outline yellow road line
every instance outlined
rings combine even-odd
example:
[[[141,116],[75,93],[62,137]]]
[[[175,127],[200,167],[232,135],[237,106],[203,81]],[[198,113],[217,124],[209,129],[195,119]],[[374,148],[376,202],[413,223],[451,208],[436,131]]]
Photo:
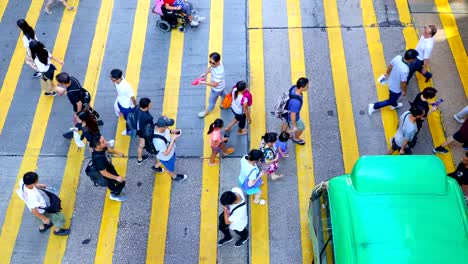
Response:
[[[446,37],[452,52],[454,60],[458,70],[460,79],[462,83],[466,95],[468,98],[468,58],[466,50],[460,35],[456,21],[448,1],[446,0],[434,0],[434,1],[439,12],[440,19],[446,35]]]
[[[136,9],[132,34],[132,39],[128,57],[127,69],[125,76],[128,81],[132,84],[136,97],[139,83],[141,66],[147,29],[150,0],[139,0]],[[112,263],[114,249],[121,206],[120,202],[113,201],[107,198],[110,193],[108,189],[107,191],[103,211],[95,258],[95,263]],[[120,118],[118,123],[117,130],[115,135],[116,149],[123,152],[127,157],[130,143],[130,137],[121,135],[121,133],[126,127],[126,123],[124,119]],[[128,158],[114,158],[113,163],[117,172],[124,174],[127,170],[127,164]]]
[[[310,123],[309,110],[308,95],[304,94],[302,110],[300,114],[307,127],[301,136],[308,141],[304,146],[296,145],[296,160],[298,183],[298,196],[300,216],[302,254],[302,263],[312,263],[313,257],[313,249],[311,244],[308,217],[308,204],[312,189],[315,181],[314,177],[312,148],[312,144],[309,140],[311,139],[311,132],[308,128]],[[298,78],[306,76],[303,42],[301,12],[299,0],[287,0],[288,26],[291,73],[291,81],[295,82]]]
[[[261,142],[261,138],[266,131],[265,102],[264,60],[263,32],[262,7],[262,1],[253,0],[249,0],[249,4],[248,8],[249,14],[249,28],[258,28],[248,30],[249,36],[249,59],[250,81],[251,92],[256,101],[251,107],[251,116],[253,121],[250,130],[250,136],[251,148],[258,148]],[[254,197],[251,197],[251,214],[250,218],[251,228],[251,238],[250,242],[251,256],[251,263],[270,263],[269,223],[268,190],[268,178],[264,177],[263,181],[264,183],[261,188],[262,194],[262,198],[266,200],[267,204],[262,206],[253,203]]]
[[[2,21],[2,19],[5,11],[8,4],[8,0],[2,0],[0,3],[0,24]]]
[[[0,240],[0,262],[9,262],[11,257],[22,220],[24,209],[24,202],[19,199],[15,191],[17,187],[17,182],[22,178],[24,173],[28,171],[35,171],[37,168],[37,163],[40,153],[52,106],[53,101],[53,97],[44,96],[41,92],[32,125],[28,141],[10,200],[3,225]],[[58,58],[64,58],[76,13],[77,12],[64,12],[60,26],[58,31],[53,53]],[[57,65],[57,72],[61,72],[61,65]]]
[[[23,66],[26,52],[22,40],[23,34],[21,33],[18,38],[15,50],[11,59],[9,67],[6,73],[2,87],[0,91],[0,102],[2,102],[0,105],[0,136],[2,133],[3,129],[13,98]],[[32,0],[31,4],[25,19],[30,26],[34,28],[37,22],[41,9],[41,7],[44,1],[40,0]],[[1,19],[1,12],[0,17]]]
[[[366,34],[368,50],[370,57],[378,100],[380,101],[388,99],[388,90],[387,86],[382,86],[377,80],[380,76],[386,72],[386,65],[382,43],[381,42],[379,30],[372,0],[361,0],[361,5],[364,28]],[[395,111],[391,110],[388,106],[380,110],[386,141],[388,145],[392,137],[393,137],[397,127],[398,121],[398,117]]]
[[[158,175],[155,180],[153,191],[152,205],[148,238],[146,263],[164,263],[167,228],[171,188],[172,180],[167,172],[162,175]],[[172,30],[169,51],[167,71],[162,113],[166,116],[176,119],[179,99],[179,91],[183,51],[184,45],[184,34],[176,30]]]
[[[403,35],[405,39],[407,49],[416,47],[418,40],[418,35],[414,27],[411,22],[411,16],[409,11],[408,4],[405,0],[396,0],[396,5],[399,12],[400,20],[403,25],[407,25],[403,29]],[[440,115],[440,111],[436,111],[427,117],[429,127],[432,137],[434,145],[437,146],[441,145],[445,140],[444,131]],[[447,171],[450,172],[454,170],[454,166],[452,154],[449,147],[449,153],[445,154],[436,154],[443,161]],[[425,84],[421,75],[416,74],[417,79],[420,90],[422,90],[426,87],[425,85],[432,85],[432,80],[429,84]]]
[[[113,0],[103,0],[101,4],[100,12],[97,19],[93,42],[90,53],[86,75],[83,85],[90,93],[93,100],[92,104],[94,104],[94,99],[96,95],[106,44],[114,2]],[[75,143],[71,141],[69,149],[60,191],[60,196],[62,200],[63,213],[67,219],[71,219],[74,211],[76,197],[76,193],[83,160],[84,150],[78,151]],[[68,236],[61,237],[51,235],[49,239],[47,248],[43,263],[61,263],[64,255],[67,244]],[[70,12],[74,14],[77,12]]]
[[[200,236],[199,259],[199,263],[216,263],[217,255],[217,221],[218,205],[219,185],[219,170],[220,166],[214,167],[208,165],[209,160],[204,158],[202,166],[202,188],[200,204]],[[210,13],[209,53],[216,52],[222,54],[223,28],[224,0],[211,0]],[[205,132],[211,123],[220,116],[220,111],[218,107],[215,107],[212,113],[204,118],[203,141],[203,156],[207,157],[211,155],[211,149],[208,138],[205,134]],[[207,85],[206,90],[206,105],[208,105],[208,101],[211,89]]]
[[[343,154],[343,158],[345,173],[350,173],[355,163],[359,157],[359,151],[355,129],[354,118],[349,87],[346,62],[338,12],[336,1],[324,0],[324,10],[327,28],[330,57],[335,93],[341,139]]]

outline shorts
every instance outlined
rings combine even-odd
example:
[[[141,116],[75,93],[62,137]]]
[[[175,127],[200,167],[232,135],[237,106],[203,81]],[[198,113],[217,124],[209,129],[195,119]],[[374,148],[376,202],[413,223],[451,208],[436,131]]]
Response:
[[[176,158],[176,154],[174,153],[172,157],[169,160],[165,161],[159,159],[159,160],[164,166],[168,171],[173,172],[175,171],[175,164]]]
[[[219,146],[215,147],[211,146],[212,152],[216,154],[220,152],[221,148],[222,145],[220,144]]]
[[[296,121],[296,123],[298,131],[303,131],[305,130],[305,126],[304,122],[300,119]],[[285,124],[289,127],[287,128],[292,128],[290,124],[290,121],[286,120],[282,122],[284,123],[282,124]]]
[[[465,141],[463,137],[463,136],[460,131],[458,131],[451,137],[457,141],[463,144],[465,143]]]
[[[394,151],[399,151],[401,150],[401,146],[398,146],[395,141],[394,138],[392,138],[391,143],[391,149]],[[407,147],[405,150],[405,154],[410,154],[412,153],[411,149]]]

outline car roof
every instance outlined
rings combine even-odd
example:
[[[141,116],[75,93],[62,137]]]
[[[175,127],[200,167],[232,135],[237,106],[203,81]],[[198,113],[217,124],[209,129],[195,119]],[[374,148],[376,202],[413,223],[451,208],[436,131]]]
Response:
[[[468,258],[468,213],[461,190],[456,181],[446,176],[444,165],[436,156],[370,156],[359,159],[351,174],[333,178],[329,182],[329,201],[336,263],[377,263],[381,264],[390,263],[464,263]]]

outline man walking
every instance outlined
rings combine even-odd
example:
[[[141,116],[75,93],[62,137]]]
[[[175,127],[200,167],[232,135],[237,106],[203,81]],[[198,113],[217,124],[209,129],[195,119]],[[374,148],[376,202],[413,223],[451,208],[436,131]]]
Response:
[[[143,150],[145,146],[145,136],[144,134],[146,125],[154,126],[153,120],[153,116],[149,113],[149,109],[153,108],[150,98],[141,98],[139,102],[139,107],[135,111],[135,117],[137,122],[136,125],[137,135],[139,138],[137,153],[137,164],[140,165],[149,158],[149,155],[143,155]]]
[[[109,199],[120,202],[128,200],[126,197],[122,195],[122,191],[124,190],[126,182],[124,177],[120,176],[116,171],[112,163],[108,160],[107,156],[107,152],[118,155],[122,157],[125,155],[118,151],[108,147],[108,143],[99,136],[95,136],[90,143],[90,147],[93,148],[92,156],[92,160],[93,166],[97,169],[107,182],[107,186],[110,191]]]
[[[111,80],[114,84],[117,92],[117,96],[116,103],[120,113],[123,117],[126,120],[129,113],[133,111],[136,104],[136,99],[132,88],[128,81],[123,78],[123,72],[119,69],[113,69],[110,74],[111,76]],[[122,131],[122,135],[127,135],[128,129]]]
[[[241,237],[235,242],[235,247],[239,247],[247,241],[249,233],[247,228],[248,220],[246,201],[243,193],[241,189],[236,186],[229,191],[224,192],[221,196],[220,201],[223,206],[223,212],[219,216],[219,224],[218,228],[224,235],[224,237],[218,241],[218,246],[226,244],[233,240],[230,230],[232,230]]]
[[[390,105],[392,110],[394,110],[402,107],[404,104],[396,102],[402,94],[406,97],[407,88],[407,84],[409,69],[409,64],[413,62],[416,58],[418,54],[417,50],[412,49],[408,49],[405,53],[403,58],[399,55],[393,58],[390,64],[387,68],[385,76],[388,81],[389,91],[389,99],[371,104],[368,105],[368,114],[370,115],[379,109]]]
[[[39,224],[39,232],[44,233],[53,226],[55,226],[54,234],[61,236],[68,235],[71,231],[68,229],[64,229],[65,222],[65,218],[62,212],[49,213],[44,210],[50,205],[50,199],[44,190],[47,186],[44,184],[39,183],[38,173],[32,172],[28,172],[24,174],[23,179],[19,183],[19,188],[17,191],[18,196],[24,201],[31,212],[36,218]]]
[[[422,35],[416,47],[416,50],[418,53],[416,60],[409,65],[409,72],[407,82],[409,82],[415,72],[417,71],[424,75],[426,84],[431,78],[432,74],[428,70],[431,53],[433,49],[434,45],[434,36],[437,32],[437,27],[434,25],[427,25],[429,26],[424,26],[424,30]]]
[[[395,135],[391,140],[391,147],[388,152],[389,155],[393,154],[393,152],[398,151],[402,155],[407,154],[411,154],[410,142],[412,141],[416,134],[418,130],[417,125],[417,120],[423,118],[425,113],[422,107],[418,106],[414,106],[410,111],[406,111],[400,116],[398,128]]]
[[[155,172],[161,173],[164,172],[162,165],[166,168],[171,177],[175,181],[184,181],[188,176],[184,174],[176,174],[175,171],[176,154],[175,153],[176,146],[175,142],[181,135],[181,130],[179,129],[171,130],[167,127],[174,125],[175,121],[165,116],[162,116],[157,119],[154,130],[153,140],[153,144],[156,150],[158,151],[156,164],[151,169]],[[171,134],[173,135],[171,139]]]
[[[302,77],[297,80],[296,85],[291,87],[288,94],[295,96],[291,96],[287,104],[286,109],[289,111],[285,117],[282,126],[282,131],[286,131],[288,128],[293,130],[294,134],[292,141],[300,145],[304,145],[305,141],[302,139],[300,137],[306,127],[302,119],[300,119],[300,112],[302,107],[303,101],[303,93],[308,91],[309,81],[307,78]]]

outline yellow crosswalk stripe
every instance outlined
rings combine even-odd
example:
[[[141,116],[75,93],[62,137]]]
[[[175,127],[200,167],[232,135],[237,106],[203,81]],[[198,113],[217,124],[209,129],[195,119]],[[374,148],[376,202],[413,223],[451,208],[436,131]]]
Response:
[[[100,10],[98,17],[93,41],[90,53],[86,75],[83,85],[90,93],[94,103],[95,98],[105,50],[114,2],[113,0],[102,0]],[[67,220],[71,219],[74,211],[76,197],[76,193],[83,160],[84,151],[77,151],[77,145],[72,140],[69,149],[60,191],[60,195],[62,202],[63,212]],[[68,236],[50,236],[49,239],[46,252],[43,263],[61,263],[67,246]]]
[[[388,99],[388,89],[386,86],[382,86],[377,80],[380,76],[386,72],[386,65],[383,48],[380,37],[379,29],[377,25],[377,21],[372,0],[361,0],[362,17],[367,40],[367,44],[374,77],[378,100],[380,101]],[[385,107],[380,110],[386,141],[389,144],[391,138],[393,137],[397,127],[398,121],[398,117],[395,111],[391,110],[389,107]]]
[[[399,12],[400,20],[402,24],[406,25],[403,30],[403,35],[405,39],[407,49],[411,48],[415,48],[418,42],[418,35],[414,27],[411,22],[411,17],[408,6],[407,2],[403,0],[396,0],[396,5]],[[440,115],[440,111],[436,111],[427,117],[429,127],[432,137],[434,145],[437,146],[441,145],[445,140],[444,130],[442,124]],[[454,166],[452,154],[449,147],[449,153],[445,154],[437,154],[439,158],[443,161],[447,171],[450,172],[454,171]],[[425,84],[423,77],[418,74],[415,74],[417,78],[419,87],[421,91],[427,86],[424,85],[432,85],[432,80],[429,84]],[[452,51],[453,54],[453,48]],[[466,52],[465,55],[466,58]]]
[[[2,102],[0,105],[0,134],[1,136],[4,126],[13,98],[23,66],[26,54],[22,39],[23,35],[22,32],[18,38],[17,44],[10,63],[8,70],[6,72],[3,84],[0,91],[0,101]],[[42,0],[32,0],[30,7],[28,11],[25,19],[30,26],[34,28],[37,22],[43,2]]]
[[[22,178],[24,173],[30,171],[35,171],[37,168],[37,163],[42,145],[47,125],[49,119],[53,101],[53,97],[46,96],[41,94],[38,103],[32,125],[31,130],[24,154],[6,213],[2,229],[2,235],[0,238],[0,263],[6,263],[10,260],[22,220],[24,209],[24,202],[19,199],[15,191],[17,182]],[[68,45],[68,43],[76,12],[64,12],[62,20],[58,31],[53,53],[58,58],[64,58]],[[58,73],[61,69],[61,65],[56,65]]]
[[[153,190],[152,205],[148,238],[146,263],[164,263],[165,249],[170,199],[172,179],[166,171],[165,173],[156,177]],[[177,114],[179,98],[179,91],[184,41],[184,34],[176,30],[172,30],[168,58],[168,63],[162,113],[170,118],[176,118]]]
[[[261,138],[266,131],[265,102],[264,60],[263,31],[262,6],[262,1],[249,0],[248,6],[249,16],[249,28],[259,28],[248,30],[249,42],[249,56],[250,84],[252,96],[255,98],[255,103],[251,107],[251,116],[253,121],[250,130],[250,135],[251,149],[256,148],[260,145]],[[251,263],[270,263],[269,233],[268,222],[269,224],[268,197],[268,176],[263,176],[263,186],[261,187],[262,197],[267,201],[266,205],[260,205],[253,203],[254,197],[252,196],[250,201],[251,207],[251,214],[250,218],[251,228],[251,238],[250,242],[251,256]]]
[[[451,8],[447,0],[434,0],[436,6],[439,13],[440,19],[445,32],[446,37],[452,52],[454,60],[458,70],[459,76],[463,86],[466,95],[468,98],[468,58],[466,50],[460,35],[456,21]]]
[[[342,148],[345,173],[350,173],[356,161],[359,157],[359,150],[357,140],[352,106],[348,80],[347,69],[340,24],[337,5],[336,1],[324,0],[324,10],[327,29],[330,57],[337,109]]]
[[[2,19],[5,11],[8,4],[8,0],[4,0],[0,1],[0,24],[2,21]]]
[[[200,204],[200,236],[199,259],[199,263],[216,263],[217,253],[217,209],[219,189],[219,171],[220,165],[215,167],[208,165],[209,160],[204,158],[202,166],[202,188]],[[219,52],[222,56],[222,50],[224,11],[224,0],[211,0],[210,13],[209,53],[214,52]],[[211,123],[220,116],[220,111],[218,107],[215,107],[212,113],[205,117],[203,133],[203,156],[207,157],[211,155],[211,148],[207,136],[205,136],[205,132]],[[206,103],[208,106],[208,100],[211,88],[207,86],[206,93]]]
[[[314,178],[312,146],[311,142],[308,142],[303,146],[296,145],[296,162],[298,182],[298,196],[300,216],[302,254],[302,263],[312,263],[313,257],[313,251],[310,236],[308,217],[308,203],[315,180]],[[299,0],[287,0],[288,28],[290,54],[291,76],[291,81],[295,82],[298,78],[306,76],[303,40],[301,13]],[[307,127],[303,132],[302,137],[307,140],[311,139],[311,133],[308,124],[310,124],[308,95],[304,94],[302,110],[300,115]]]
[[[136,96],[138,88],[140,76],[140,71],[143,55],[150,2],[149,0],[139,0],[136,9],[132,35],[132,39],[128,57],[127,70],[125,76],[126,80],[132,84]],[[112,263],[113,256],[121,206],[120,202],[113,201],[107,198],[110,193],[108,189],[107,191],[102,216],[101,224],[96,251],[95,263]],[[130,136],[121,136],[121,132],[126,128],[126,123],[124,119],[120,117],[115,136],[115,148],[124,153],[127,157],[130,143]],[[113,158],[113,163],[117,172],[124,174],[127,170],[128,157],[124,158]]]

